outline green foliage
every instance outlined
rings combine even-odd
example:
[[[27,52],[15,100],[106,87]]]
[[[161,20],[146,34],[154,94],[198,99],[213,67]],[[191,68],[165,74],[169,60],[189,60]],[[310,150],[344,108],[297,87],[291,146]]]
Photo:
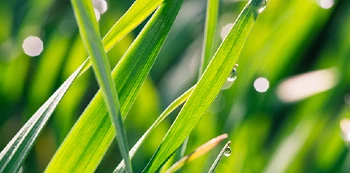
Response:
[[[269,0],[263,13],[258,13],[267,2],[263,0],[236,1],[202,0],[127,0],[121,1],[99,0],[87,1],[30,0],[19,3],[4,1],[0,7],[0,135],[0,172],[78,172],[161,172],[235,172],[349,172],[350,155],[349,150],[350,68],[349,50],[350,46],[350,1],[328,0],[307,1],[303,0],[286,1]],[[43,51],[37,56],[28,56],[23,41],[30,36],[38,37],[43,43]],[[238,78],[233,81],[227,78],[237,63]],[[223,149],[216,146],[227,136],[228,142]],[[223,157],[230,143],[231,154]],[[269,83],[259,83],[257,78],[264,78]],[[31,43],[31,48],[36,48],[39,43]],[[96,23],[95,15],[102,17]],[[107,34],[101,40],[100,34]],[[134,145],[130,151],[127,145]],[[261,92],[261,86],[267,88]]]
[[[120,151],[123,156],[126,166],[127,172],[132,173],[132,167],[128,152],[129,151],[126,134],[124,126],[122,117],[120,115],[120,106],[116,90],[111,74],[111,70],[108,59],[103,47],[99,33],[100,33],[99,29],[95,15],[92,2],[88,1],[72,0],[73,7],[76,18],[79,28],[80,34],[92,61],[93,66],[96,78],[100,84],[101,88],[108,111],[111,117],[111,120],[116,131],[116,135],[118,144]]]
[[[253,0],[248,3],[236,21],[230,32],[217,51],[212,60],[187,101],[173,124],[167,133],[162,143],[150,161],[145,170],[145,172],[156,172],[184,141],[195,127],[206,112],[215,99],[232,70],[237,60],[250,31],[254,24],[258,14],[258,12],[262,5],[262,0]]]
[[[181,5],[182,1],[167,1],[167,3],[162,4],[136,39],[132,45],[115,68],[112,73],[119,97],[121,106],[121,115],[125,118],[133,103],[154,62],[169,31]],[[110,145],[115,133],[111,128],[111,123],[108,119],[108,113],[105,105],[103,101],[101,91],[99,91],[84,112],[54,156],[47,168],[45,172],[94,172]],[[71,155],[69,158],[64,155]],[[80,136],[82,132],[85,136]]]

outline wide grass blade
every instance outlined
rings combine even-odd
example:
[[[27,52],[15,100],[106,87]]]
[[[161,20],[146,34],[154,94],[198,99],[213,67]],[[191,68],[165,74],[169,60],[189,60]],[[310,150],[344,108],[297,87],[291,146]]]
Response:
[[[63,96],[66,92],[70,85],[74,80],[81,70],[83,66],[80,66],[62,85],[36,112],[27,122],[7,145],[0,154],[0,172],[14,173],[18,172],[23,163],[38,137],[50,118],[52,113]]]
[[[211,167],[208,172],[209,173],[214,173],[215,170],[222,157],[226,154],[231,154],[226,152],[228,151],[231,152],[230,147],[229,147],[231,142],[229,141],[222,149],[217,157],[213,163]]]
[[[156,120],[151,126],[142,136],[136,143],[130,151],[129,154],[132,159],[136,153],[141,146],[148,137],[153,130],[172,112],[178,107],[182,104],[188,99],[192,92],[194,87],[192,87],[174,101],[167,107],[164,111]],[[124,171],[125,169],[125,165],[124,161],[121,161],[114,171],[114,173],[120,173]]]
[[[127,172],[132,173],[132,166],[128,152],[129,150],[126,133],[124,125],[123,120],[120,114],[120,106],[115,86],[111,75],[111,71],[110,64],[108,60],[107,56],[104,50],[100,35],[99,36],[100,31],[94,12],[92,1],[76,0],[71,0],[76,20],[78,24],[80,35],[85,46],[90,56],[95,74],[97,80],[101,88],[104,99],[106,105],[114,127],[116,131],[116,137],[119,149],[123,158],[126,163],[126,168]]]
[[[175,172],[186,164],[192,161],[205,154],[214,148],[222,141],[228,137],[228,135],[227,134],[223,134],[211,140],[194,150],[193,152],[188,155],[187,155],[182,158],[168,169],[165,173],[173,173]]]
[[[168,0],[161,5],[122,58],[115,68],[112,73],[117,90],[121,106],[121,115],[125,118],[132,105],[156,58],[166,38],[178,12],[182,4],[182,0]],[[110,145],[115,134],[112,128],[111,122],[108,119],[108,114],[107,109],[103,101],[101,91],[99,91],[74,126],[47,167],[46,172],[94,172]],[[68,158],[66,155],[70,155]]]
[[[42,130],[50,118],[54,110],[63,97],[68,88],[70,87],[76,78],[84,73],[91,65],[89,58],[80,65],[74,72],[45,103],[35,113],[8,144],[0,154],[0,172],[17,172],[16,170],[22,164]],[[108,51],[126,35],[130,32],[145,19],[161,4],[162,0],[137,0],[123,16],[122,18],[118,20],[103,39],[104,47],[105,51]]]
[[[178,148],[189,135],[214,101],[219,92],[226,80],[229,76],[237,60],[251,29],[254,25],[257,18],[258,14],[262,7],[266,5],[264,0],[251,0],[245,7],[236,21],[233,27],[217,51],[212,60],[187,101],[173,124],[156,152],[143,172],[156,172]]]

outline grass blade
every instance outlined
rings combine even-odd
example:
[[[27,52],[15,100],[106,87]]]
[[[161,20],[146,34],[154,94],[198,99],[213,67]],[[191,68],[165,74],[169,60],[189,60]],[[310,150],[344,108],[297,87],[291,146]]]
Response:
[[[83,74],[91,65],[89,58],[88,57],[59,88],[35,113],[8,144],[0,154],[0,172],[17,172],[16,170],[22,164],[42,130],[50,118],[57,105],[61,100],[68,89],[77,77]],[[116,24],[114,25],[103,39],[104,47],[105,51],[109,51],[118,42],[126,35],[130,32],[145,19],[161,4],[162,0],[137,0]]]
[[[207,2],[207,6],[206,19],[205,26],[204,39],[202,53],[202,57],[200,71],[200,75],[199,77],[203,74],[211,59],[213,55],[215,37],[216,33],[218,20],[219,4],[219,0],[208,0]]]
[[[104,99],[106,105],[114,127],[116,131],[116,137],[119,149],[123,158],[126,163],[126,168],[127,172],[132,173],[132,166],[128,152],[129,150],[126,133],[124,125],[123,120],[120,114],[120,106],[119,101],[114,83],[111,74],[111,70],[109,61],[105,52],[101,41],[100,32],[96,18],[94,13],[92,1],[72,0],[72,4],[75,15],[76,20],[78,24],[79,29],[82,40],[91,58],[96,78],[101,88]]]
[[[82,66],[80,66],[62,85],[35,113],[20,130],[15,136],[7,145],[0,154],[0,172],[17,173],[19,170],[38,137],[50,118],[51,115],[59,102],[63,96],[66,92],[70,85],[74,80],[82,69]]]
[[[162,4],[144,28],[112,72],[112,74],[119,96],[121,107],[121,115],[125,118],[132,105],[141,86],[145,80],[166,38],[178,12],[182,4],[182,0],[169,0]],[[111,127],[111,123],[108,119],[108,113],[103,101],[101,91],[99,91],[86,109],[56,153],[47,168],[45,172],[94,172],[112,142],[115,133]],[[65,156],[70,154],[70,157]]]
[[[173,173],[175,172],[186,164],[194,160],[208,152],[214,148],[222,141],[228,137],[228,135],[227,134],[223,134],[211,140],[194,150],[193,152],[186,156],[182,158],[168,169],[165,173]]]
[[[192,92],[194,87],[192,87],[174,101],[167,107],[164,111],[156,120],[151,126],[142,136],[136,143],[130,151],[129,154],[132,159],[136,153],[141,146],[148,137],[153,130],[172,112],[178,107],[182,104],[188,99]],[[117,167],[114,171],[114,173],[122,173],[125,169],[125,165],[124,161],[123,161],[119,163]]]
[[[248,3],[239,16],[230,32],[221,45],[201,78],[193,91],[190,98],[187,101],[173,124],[156,152],[143,172],[148,172],[152,173],[157,171],[165,162],[178,148],[189,135],[206,112],[215,99],[233,68],[243,47],[244,43],[248,36],[252,27],[253,27],[257,18],[259,11],[263,5],[265,5],[266,1],[260,0],[253,0]]]
[[[219,6],[219,0],[208,0],[207,3],[206,19],[205,26],[204,38],[202,52],[201,67],[200,65],[198,80],[201,77],[209,63],[213,55],[214,44],[217,25]],[[182,157],[184,157],[186,150],[189,138],[188,136],[185,141],[182,144],[179,150],[177,151],[176,156],[176,160],[178,160]],[[177,170],[181,172],[181,169]]]
[[[229,141],[222,149],[212,165],[208,172],[209,173],[214,173],[215,170],[222,157],[224,156],[226,151],[228,150],[226,149],[230,149],[229,147],[231,142]]]

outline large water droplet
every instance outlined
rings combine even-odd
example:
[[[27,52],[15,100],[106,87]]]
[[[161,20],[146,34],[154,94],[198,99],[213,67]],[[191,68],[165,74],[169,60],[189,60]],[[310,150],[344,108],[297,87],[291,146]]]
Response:
[[[238,65],[237,63],[232,70],[224,85],[223,84],[222,90],[229,89],[232,85],[236,79],[237,77],[237,72],[236,67],[237,69]]]
[[[263,0],[258,11],[260,13],[264,11],[266,7],[267,3],[267,0]]]
[[[232,152],[230,147],[227,147],[224,152],[224,154],[227,158],[228,157],[231,155],[231,151]]]

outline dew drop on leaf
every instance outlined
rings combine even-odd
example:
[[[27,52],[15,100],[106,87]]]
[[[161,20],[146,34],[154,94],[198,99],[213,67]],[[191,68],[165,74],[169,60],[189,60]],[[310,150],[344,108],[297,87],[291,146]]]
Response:
[[[232,152],[230,147],[227,147],[224,152],[224,154],[227,158],[228,157],[231,155],[231,151]]]
[[[264,11],[266,7],[267,3],[267,0],[263,0],[258,11],[260,13]]]
[[[232,70],[230,74],[222,88],[222,90],[229,89],[232,85],[235,80],[236,80],[237,76],[237,72],[236,67],[237,69],[238,65],[237,63]]]

